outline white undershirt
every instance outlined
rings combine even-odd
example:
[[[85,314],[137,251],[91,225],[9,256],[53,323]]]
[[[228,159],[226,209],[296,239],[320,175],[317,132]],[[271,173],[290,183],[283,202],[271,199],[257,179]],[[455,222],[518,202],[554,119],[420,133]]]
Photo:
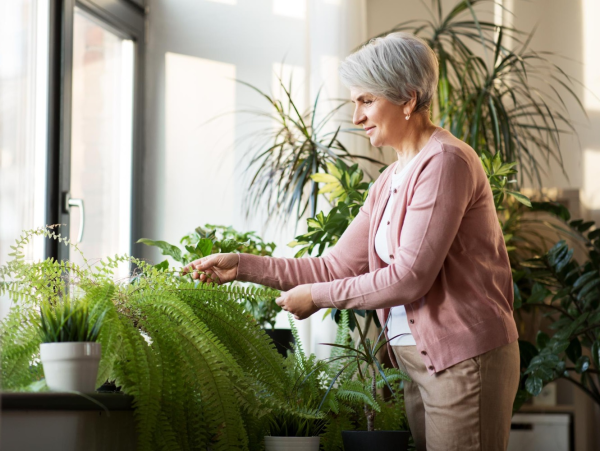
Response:
[[[388,221],[390,220],[392,208],[397,196],[392,195],[392,190],[400,186],[406,177],[410,168],[416,158],[413,157],[407,165],[398,173],[392,175],[392,179],[390,185],[390,197],[388,201],[380,223],[376,233],[375,242],[375,249],[379,258],[389,265],[391,263],[387,240],[388,228]],[[390,317],[388,325],[388,338],[397,337],[390,340],[390,345],[395,346],[404,346],[417,345],[409,328],[405,306],[396,306],[391,308]]]

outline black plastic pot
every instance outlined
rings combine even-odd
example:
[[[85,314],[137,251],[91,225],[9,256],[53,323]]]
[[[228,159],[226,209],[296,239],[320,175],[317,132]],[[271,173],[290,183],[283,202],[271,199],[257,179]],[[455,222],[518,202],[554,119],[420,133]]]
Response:
[[[288,350],[292,350],[292,345],[294,342],[294,338],[291,329],[274,329],[266,328],[265,331],[274,343],[278,352],[285,357]]]
[[[342,435],[345,451],[404,451],[408,450],[408,443],[410,435],[410,431],[342,431]]]

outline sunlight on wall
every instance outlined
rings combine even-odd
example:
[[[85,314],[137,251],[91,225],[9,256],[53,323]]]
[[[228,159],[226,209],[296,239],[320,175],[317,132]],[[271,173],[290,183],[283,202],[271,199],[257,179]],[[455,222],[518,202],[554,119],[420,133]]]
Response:
[[[166,52],[166,70],[165,93],[166,116],[165,199],[165,239],[175,241],[198,226],[208,223],[230,225],[233,219],[234,207],[234,114],[228,114],[211,121],[220,114],[233,112],[235,104],[235,83],[236,69],[233,65],[190,56]]]
[[[320,57],[320,73],[323,84],[323,93],[326,99],[339,98],[339,89],[340,85],[338,73],[338,69],[340,62],[340,58],[336,56],[324,55]]]
[[[586,109],[591,110],[600,110],[600,61],[598,51],[598,43],[600,43],[600,28],[598,25],[598,18],[600,18],[600,2],[597,0],[582,0],[583,29],[584,65],[584,86],[585,86],[583,102]]]
[[[286,95],[280,83],[280,79],[288,91],[290,90],[290,80],[291,82],[291,97],[301,115],[305,110],[308,103],[306,85],[306,78],[305,69],[301,66],[296,66],[287,64],[275,63],[273,64],[272,87],[272,92],[276,99],[280,99],[282,101],[285,111],[289,105]]]
[[[600,179],[599,175],[600,161],[600,149],[585,149],[583,155],[583,180],[582,201],[586,208],[593,210],[600,210]]]
[[[300,19],[304,19],[306,15],[306,0],[273,0],[273,14],[278,15]]]
[[[231,5],[235,5],[237,4],[237,0],[206,0],[208,1],[216,3],[221,3]]]

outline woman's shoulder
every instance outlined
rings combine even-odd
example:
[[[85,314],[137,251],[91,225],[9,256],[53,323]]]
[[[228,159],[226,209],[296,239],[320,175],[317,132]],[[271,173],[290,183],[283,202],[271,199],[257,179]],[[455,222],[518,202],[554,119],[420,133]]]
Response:
[[[480,166],[479,157],[472,147],[452,134],[448,131],[442,128],[438,128],[431,141],[430,140],[431,145],[427,153],[425,160],[429,159],[444,153],[453,154],[466,162],[470,166],[473,164]]]

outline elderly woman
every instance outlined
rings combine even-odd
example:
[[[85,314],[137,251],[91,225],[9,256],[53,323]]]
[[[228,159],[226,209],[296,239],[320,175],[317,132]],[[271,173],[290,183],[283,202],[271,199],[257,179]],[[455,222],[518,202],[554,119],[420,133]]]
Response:
[[[188,268],[196,279],[216,275],[222,283],[234,280],[254,282],[284,290],[277,303],[301,320],[322,308],[355,309],[376,309],[382,324],[386,324],[392,361],[408,373],[413,381],[405,384],[405,401],[409,423],[418,450],[496,451],[507,450],[512,406],[519,380],[519,355],[514,317],[511,269],[489,184],[475,150],[430,121],[430,107],[438,82],[438,66],[435,54],[423,41],[409,34],[394,33],[370,42],[343,62],[340,69],[341,79],[350,90],[355,107],[353,122],[363,128],[374,146],[392,146],[399,158],[384,171],[371,188],[364,206],[330,253],[322,258],[283,259],[240,254],[217,254],[195,261]]]

